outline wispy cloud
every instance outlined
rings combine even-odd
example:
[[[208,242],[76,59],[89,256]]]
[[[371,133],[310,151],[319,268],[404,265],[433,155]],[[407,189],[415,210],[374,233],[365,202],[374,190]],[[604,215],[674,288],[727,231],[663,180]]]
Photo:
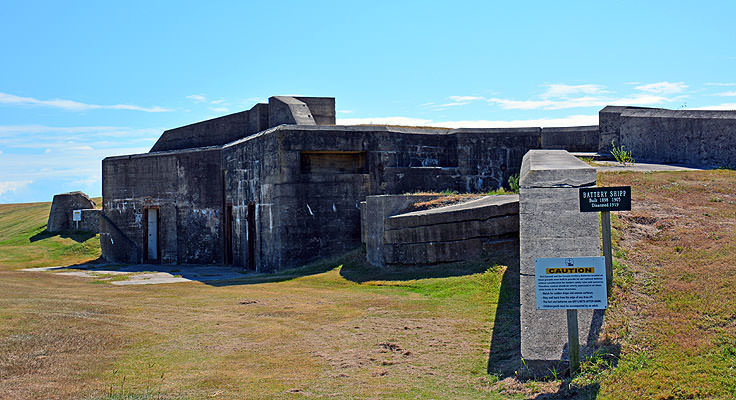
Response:
[[[661,82],[653,83],[637,86],[636,85],[635,89],[650,93],[667,95],[668,94],[674,94],[682,92],[689,87],[683,82],[669,82],[665,81]]]
[[[436,121],[428,119],[424,119],[398,116],[392,117],[358,118],[337,119],[337,125],[364,125],[368,124],[383,125],[424,126],[455,128],[495,128],[518,127],[550,127],[573,126],[594,125],[598,124],[598,115],[573,115],[562,118],[551,118],[516,120],[468,120],[446,121]]]
[[[226,107],[210,107],[209,109],[212,111],[221,113],[223,112],[227,112],[230,110]]]
[[[434,102],[430,102],[422,104],[421,107],[425,107],[430,109],[434,111],[441,111],[451,107],[456,107],[466,105],[473,101],[486,100],[484,97],[476,96],[449,96],[448,99],[452,101],[449,102],[438,104]]]
[[[732,83],[714,82],[709,82],[704,84],[707,86],[711,86],[726,87],[731,87],[736,86],[736,83]]]
[[[479,100],[484,100],[484,97],[476,96],[449,96],[449,99],[456,102],[467,102]]]
[[[543,98],[566,98],[572,95],[586,94],[587,95],[594,95],[608,93],[604,86],[595,84],[570,85],[564,84],[546,84],[547,90],[540,96]]]
[[[736,91],[726,91],[728,92],[723,92],[715,94],[718,96],[731,97],[736,96]]]
[[[173,110],[157,106],[151,107],[145,107],[134,105],[125,104],[107,105],[90,104],[64,99],[41,100],[30,97],[23,97],[0,92],[0,104],[28,106],[40,106],[56,108],[71,111],[85,111],[99,109],[126,110],[149,112],[168,112]]]
[[[736,103],[723,103],[723,104],[707,106],[697,107],[693,108],[689,108],[687,109],[696,110],[722,110],[729,111],[736,110]]]
[[[198,103],[207,101],[207,99],[205,96],[196,94],[192,94],[194,95],[189,95],[184,97]]]
[[[29,185],[34,182],[30,180],[23,180],[21,181],[0,181],[0,199],[2,199],[3,195],[10,193],[10,192],[14,192],[19,189]]]
[[[494,97],[485,100],[490,104],[508,110],[556,110],[576,108],[602,107],[608,105],[634,105],[645,106],[656,105],[676,101],[687,96],[682,95],[670,98],[663,95],[665,93],[673,94],[683,90],[688,86],[681,83],[675,83],[662,82],[652,84],[642,85],[635,88],[641,92],[623,96],[615,96],[602,85],[592,84],[573,85],[561,84],[551,84],[545,85],[547,89],[541,94],[530,99],[523,100]]]

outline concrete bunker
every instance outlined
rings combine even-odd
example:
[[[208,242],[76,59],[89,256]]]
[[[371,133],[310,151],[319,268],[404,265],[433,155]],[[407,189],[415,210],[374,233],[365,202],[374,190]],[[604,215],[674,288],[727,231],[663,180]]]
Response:
[[[455,129],[366,125],[354,126],[335,126],[335,98],[324,97],[275,96],[249,110],[165,131],[149,153],[104,158],[103,163],[103,209],[100,219],[102,256],[109,261],[132,263],[232,264],[264,273],[292,267],[358,247],[362,236],[360,203],[374,195],[397,195],[422,191],[488,192],[505,184],[510,176],[520,172],[523,155],[534,149],[554,148],[595,153],[604,150],[612,134],[628,146],[658,135],[648,128],[627,129],[645,117],[607,108],[602,110],[600,127]],[[700,123],[700,138],[709,143],[726,134],[733,141],[732,126],[726,124],[736,113],[727,111],[718,118],[719,135],[708,134],[708,124]],[[676,111],[649,109],[648,113],[669,115],[677,121],[692,117]],[[661,154],[641,145],[636,156],[644,159],[657,158]],[[670,135],[686,137],[688,124],[673,123]],[[732,159],[721,157],[717,162],[729,163]],[[672,146],[675,140],[660,144]]]

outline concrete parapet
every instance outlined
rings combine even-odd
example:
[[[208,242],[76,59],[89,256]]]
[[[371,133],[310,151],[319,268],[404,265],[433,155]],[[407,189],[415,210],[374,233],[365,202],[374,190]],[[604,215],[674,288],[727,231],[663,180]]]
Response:
[[[567,326],[565,310],[540,310],[536,308],[535,258],[600,256],[599,226],[597,213],[583,213],[579,212],[578,188],[596,185],[596,170],[563,150],[530,150],[523,158],[520,181],[519,209],[520,263],[520,285],[521,353],[532,375],[548,373],[548,369],[554,366],[559,370],[558,364],[567,359]],[[601,311],[579,310],[578,314],[581,343],[583,356],[590,351],[595,342],[602,319]]]
[[[502,196],[488,196],[449,206],[395,215],[390,215],[414,202],[430,200],[420,199],[414,196],[371,196],[367,197],[366,208],[367,227],[366,238],[368,258],[373,265],[416,265],[485,259],[503,262],[515,259],[518,252],[518,195],[504,195]],[[376,212],[372,207],[383,206],[383,212]]]

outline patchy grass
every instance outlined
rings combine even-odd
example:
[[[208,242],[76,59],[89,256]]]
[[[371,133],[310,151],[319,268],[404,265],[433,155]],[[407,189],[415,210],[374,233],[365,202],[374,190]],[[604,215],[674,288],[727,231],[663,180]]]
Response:
[[[49,204],[0,206],[3,262],[0,271],[0,396],[9,399],[45,398],[126,399],[210,398],[276,398],[295,396],[354,398],[506,398],[491,387],[496,377],[486,374],[492,333],[505,267],[464,263],[420,269],[378,270],[367,266],[360,251],[298,269],[272,274],[256,274],[234,281],[133,286],[100,285],[118,277],[109,274],[88,278],[59,276],[52,272],[20,272],[21,267],[79,263],[97,256],[68,251],[80,244],[71,237],[51,236],[31,242],[30,238],[43,232]],[[94,237],[80,243],[94,243]]]
[[[81,242],[57,235],[30,242],[30,238],[43,231],[48,204],[0,206],[0,391],[8,399],[45,398],[103,399],[244,398],[588,398],[611,399],[650,398],[736,398],[736,232],[736,171],[721,170],[704,172],[608,173],[599,175],[600,185],[632,185],[633,211],[614,213],[614,287],[598,354],[582,364],[581,373],[572,379],[559,375],[546,380],[519,380],[514,373],[518,360],[518,271],[510,267],[462,263],[422,268],[382,270],[367,266],[360,251],[277,274],[255,274],[233,281],[134,286],[98,285],[91,279],[15,271],[21,267],[77,263],[96,256],[67,250]]]
[[[718,170],[702,172],[619,173],[599,175],[600,185],[632,185],[633,192],[632,211],[619,213],[614,220],[616,261],[614,271],[614,294],[604,328],[604,341],[620,345],[620,357],[615,368],[608,369],[599,376],[601,387],[600,398],[736,398],[736,359],[732,350],[736,339],[736,266],[733,261],[736,257],[736,175],[734,171]]]

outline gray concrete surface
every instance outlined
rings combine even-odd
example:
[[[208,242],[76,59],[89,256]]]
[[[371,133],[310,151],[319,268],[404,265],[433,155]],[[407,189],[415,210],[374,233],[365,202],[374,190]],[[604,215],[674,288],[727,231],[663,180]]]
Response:
[[[600,256],[599,226],[597,213],[579,213],[578,188],[596,185],[596,170],[563,150],[531,150],[524,156],[520,181],[519,207],[520,227],[520,287],[521,355],[529,367],[532,375],[548,373],[548,368],[561,368],[562,361],[567,359],[567,330],[565,310],[540,310],[536,309],[535,258]],[[594,344],[601,321],[592,310],[580,310],[578,314],[581,346],[586,346],[584,355]]]
[[[61,276],[67,276],[87,278],[104,281],[110,280],[111,285],[142,285],[176,283],[197,281],[198,282],[211,282],[231,280],[241,278],[248,275],[241,268],[222,266],[192,265],[161,265],[143,264],[125,265],[100,264],[74,267],[47,267],[22,269],[21,271],[30,272],[39,272],[48,271]],[[121,275],[127,279],[120,280]]]

